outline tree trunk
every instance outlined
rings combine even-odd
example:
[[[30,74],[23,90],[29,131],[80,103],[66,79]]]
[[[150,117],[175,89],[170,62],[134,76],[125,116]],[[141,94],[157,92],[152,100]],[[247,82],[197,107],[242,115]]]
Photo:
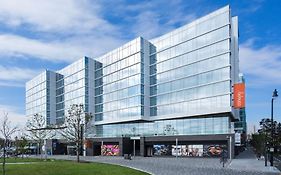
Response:
[[[39,149],[38,154],[40,154],[40,159],[43,159],[41,146],[41,144],[42,146],[41,141],[39,141],[39,146],[37,147],[39,147],[38,151]]]
[[[26,153],[25,150],[24,146],[21,150],[21,154],[22,160],[24,157],[24,153]]]
[[[2,162],[3,175],[7,174],[6,173],[5,169],[6,171],[5,167],[6,161],[6,140],[4,140],[4,144],[3,155],[3,164]]]
[[[80,154],[79,143],[76,143],[76,152],[77,158],[77,162],[80,162]]]
[[[37,153],[36,153],[38,157],[40,149],[39,142],[37,144]]]

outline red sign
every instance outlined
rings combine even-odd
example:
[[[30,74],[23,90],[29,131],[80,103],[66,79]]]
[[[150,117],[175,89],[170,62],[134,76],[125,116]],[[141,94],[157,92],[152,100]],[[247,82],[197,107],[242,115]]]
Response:
[[[234,84],[234,108],[244,108],[245,106],[245,84],[243,83],[237,83],[239,84]]]

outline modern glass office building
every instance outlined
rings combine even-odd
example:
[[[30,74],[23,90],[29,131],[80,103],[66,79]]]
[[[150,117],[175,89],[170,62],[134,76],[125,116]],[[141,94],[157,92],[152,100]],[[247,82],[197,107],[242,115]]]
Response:
[[[46,117],[46,124],[55,123],[55,119],[50,116],[55,116],[55,112],[56,108],[55,103],[56,94],[55,89],[55,73],[51,71],[47,70],[46,70],[31,80],[27,83],[26,84],[26,114],[27,116],[31,116],[37,114],[42,115]]]
[[[234,106],[234,85],[239,82],[238,31],[238,18],[231,16],[230,7],[226,6],[210,14],[157,38],[150,40],[139,37],[104,55],[94,59],[85,57],[57,72],[47,71],[39,75],[40,81],[37,76],[26,84],[26,107],[27,115],[32,115],[39,112],[47,118],[48,123],[62,123],[67,110],[71,104],[85,104],[85,112],[91,112],[94,117],[92,122],[93,130],[87,137],[92,144],[88,144],[88,155],[120,155],[133,153],[142,156],[165,155],[194,156],[218,156],[223,148],[229,150],[229,156],[233,156],[234,142],[234,121],[239,120],[239,108]],[[49,111],[53,115],[48,115]]]
[[[71,104],[84,104],[86,112],[94,111],[94,84],[88,82],[94,82],[94,67],[95,61],[87,57],[85,57],[68,66],[61,70],[55,72],[53,71],[47,70],[42,73],[26,83],[26,115],[30,117],[37,113],[46,117],[46,124],[60,124],[64,122],[64,116],[67,115],[67,112]]]

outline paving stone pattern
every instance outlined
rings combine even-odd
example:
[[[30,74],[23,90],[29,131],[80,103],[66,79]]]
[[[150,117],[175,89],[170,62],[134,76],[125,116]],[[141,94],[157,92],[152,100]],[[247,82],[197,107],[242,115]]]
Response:
[[[81,157],[81,160],[93,162],[98,162],[114,164],[130,167],[138,169],[157,175],[185,175],[183,174],[192,175],[246,175],[273,175],[280,174],[280,172],[275,170],[267,169],[263,170],[264,168],[263,166],[258,169],[253,168],[250,166],[247,168],[240,168],[239,166],[247,164],[251,165],[252,161],[258,161],[254,158],[250,159],[234,159],[233,161],[238,163],[233,164],[233,162],[227,164],[224,169],[220,163],[219,159],[215,158],[191,158],[159,157],[133,157],[132,160],[126,160],[122,157],[96,156],[88,156],[86,157]],[[60,159],[70,160],[74,160],[77,158],[74,156],[51,156],[51,158]],[[241,165],[238,161],[242,160]]]

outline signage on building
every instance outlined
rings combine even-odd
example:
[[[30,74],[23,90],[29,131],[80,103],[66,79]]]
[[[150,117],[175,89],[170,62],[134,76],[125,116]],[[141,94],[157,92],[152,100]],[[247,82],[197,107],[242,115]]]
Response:
[[[237,83],[239,84],[234,84],[234,108],[244,108],[245,106],[245,84],[243,83]]]
[[[101,155],[106,156],[118,156],[120,151],[119,146],[120,145],[102,145],[101,148]]]
[[[130,137],[131,140],[140,140],[140,137]]]
[[[241,146],[241,134],[239,133],[235,133],[235,145],[239,146],[240,144]]]

